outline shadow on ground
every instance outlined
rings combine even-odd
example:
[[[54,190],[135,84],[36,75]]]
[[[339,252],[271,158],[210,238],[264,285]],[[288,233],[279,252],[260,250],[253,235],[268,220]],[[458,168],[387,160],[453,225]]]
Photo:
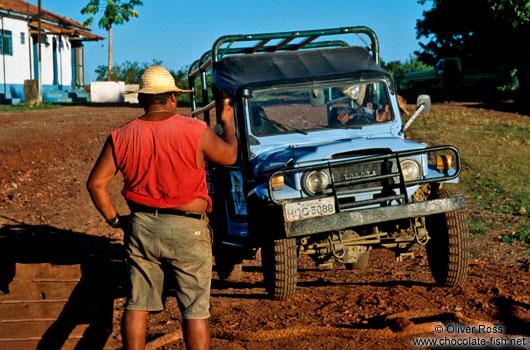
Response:
[[[38,342],[37,349],[61,349],[78,325],[89,325],[77,342],[76,349],[102,349],[112,331],[114,303],[115,298],[125,296],[126,274],[124,249],[121,243],[105,238],[43,225],[15,224],[0,226],[0,302],[3,294],[15,300],[24,300],[25,289],[10,292],[10,284],[17,279],[16,265],[35,264],[26,267],[37,276],[44,265],[37,264],[52,264],[58,272],[61,266],[72,265],[79,265],[80,276],[75,287],[61,291],[61,286],[66,286],[67,280],[59,281],[54,285],[53,294],[58,295],[65,291],[67,300],[58,316],[34,315],[38,318],[55,320],[44,332]],[[28,331],[34,331],[35,326],[28,325]],[[42,292],[42,299],[47,302],[45,293]],[[28,304],[19,304],[23,307]]]
[[[521,312],[527,315],[530,313],[530,304],[513,300],[511,298],[503,297],[498,297],[494,299],[494,301],[497,307],[498,313],[498,318],[502,320],[506,329],[504,330],[507,334],[527,336],[530,336],[530,322],[526,319],[521,318],[517,316],[517,308]]]

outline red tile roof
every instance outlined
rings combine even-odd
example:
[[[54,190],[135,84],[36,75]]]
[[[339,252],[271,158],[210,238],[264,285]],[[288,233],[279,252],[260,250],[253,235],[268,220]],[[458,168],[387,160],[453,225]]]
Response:
[[[74,39],[88,41],[95,41],[104,39],[105,38],[88,32],[83,30],[80,30],[76,28],[68,28],[62,27],[48,23],[42,21],[41,26],[41,30],[45,32],[50,32],[56,34],[64,34],[69,36],[71,40]],[[31,30],[32,29],[31,33],[36,35],[38,27],[38,21],[34,21],[30,23]]]
[[[41,12],[43,13],[42,20],[54,23],[47,25],[54,27],[53,31],[57,33],[73,35],[81,35],[86,40],[101,40],[105,38],[88,32],[91,29],[72,19],[62,16],[41,8]],[[4,12],[9,12],[27,17],[28,11],[30,16],[36,16],[38,13],[38,7],[24,0],[0,0],[0,11]]]

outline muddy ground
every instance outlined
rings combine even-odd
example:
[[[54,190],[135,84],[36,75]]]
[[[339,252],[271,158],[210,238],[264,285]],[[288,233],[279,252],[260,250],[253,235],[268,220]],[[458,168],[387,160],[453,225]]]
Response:
[[[438,334],[432,330],[441,322],[455,321],[463,325],[501,325],[501,337],[527,336],[526,345],[530,347],[530,276],[527,258],[530,250],[516,243],[507,246],[498,239],[499,232],[490,232],[486,235],[472,239],[470,269],[467,283],[463,287],[449,288],[436,287],[431,276],[424,251],[420,250],[415,257],[398,262],[390,251],[374,250],[370,259],[371,266],[363,272],[346,270],[341,264],[328,269],[316,268],[310,260],[301,257],[297,294],[293,301],[279,302],[267,299],[262,279],[260,260],[245,261],[242,281],[236,282],[220,282],[215,272],[212,284],[211,317],[212,349],[381,349],[386,348],[399,349],[418,348],[412,342],[414,338],[451,338],[480,337],[489,339],[492,334],[471,334],[446,330]],[[75,263],[79,259],[97,260],[99,255],[120,262],[122,234],[106,225],[93,207],[85,188],[85,181],[110,130],[139,115],[141,111],[137,106],[70,106],[52,110],[0,115],[0,228],[12,235],[22,228],[27,232],[38,231],[40,238],[53,234],[55,239],[34,241],[34,233],[24,235],[22,246],[32,247],[25,252],[19,248],[11,252],[19,262]],[[147,337],[150,348],[172,349],[184,347],[180,337],[180,317],[175,299],[169,296],[164,312],[150,316]],[[115,295],[112,331],[108,343],[108,349],[121,349],[120,320],[124,299],[121,291]],[[114,201],[120,213],[126,213],[127,209],[119,193],[121,185],[119,177],[110,185]],[[70,233],[81,244],[73,253],[67,244],[62,248],[61,238],[68,241]],[[467,215],[484,215],[477,208],[467,209]],[[178,112],[189,116],[189,110],[182,108]],[[82,247],[97,241],[90,250]],[[461,104],[452,107],[467,108]]]

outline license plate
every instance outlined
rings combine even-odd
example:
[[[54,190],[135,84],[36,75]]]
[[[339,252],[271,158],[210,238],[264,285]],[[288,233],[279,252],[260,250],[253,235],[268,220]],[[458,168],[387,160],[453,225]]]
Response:
[[[335,202],[333,197],[327,197],[318,199],[292,203],[284,204],[283,208],[285,221],[289,222],[321,216],[330,215],[335,213]]]

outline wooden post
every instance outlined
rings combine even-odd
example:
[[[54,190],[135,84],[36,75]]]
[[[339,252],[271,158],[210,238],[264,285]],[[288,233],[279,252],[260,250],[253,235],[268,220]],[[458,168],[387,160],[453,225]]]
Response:
[[[110,81],[111,81],[112,60],[112,28],[110,25],[108,31],[109,35],[109,39],[108,54],[108,75],[107,80]]]

